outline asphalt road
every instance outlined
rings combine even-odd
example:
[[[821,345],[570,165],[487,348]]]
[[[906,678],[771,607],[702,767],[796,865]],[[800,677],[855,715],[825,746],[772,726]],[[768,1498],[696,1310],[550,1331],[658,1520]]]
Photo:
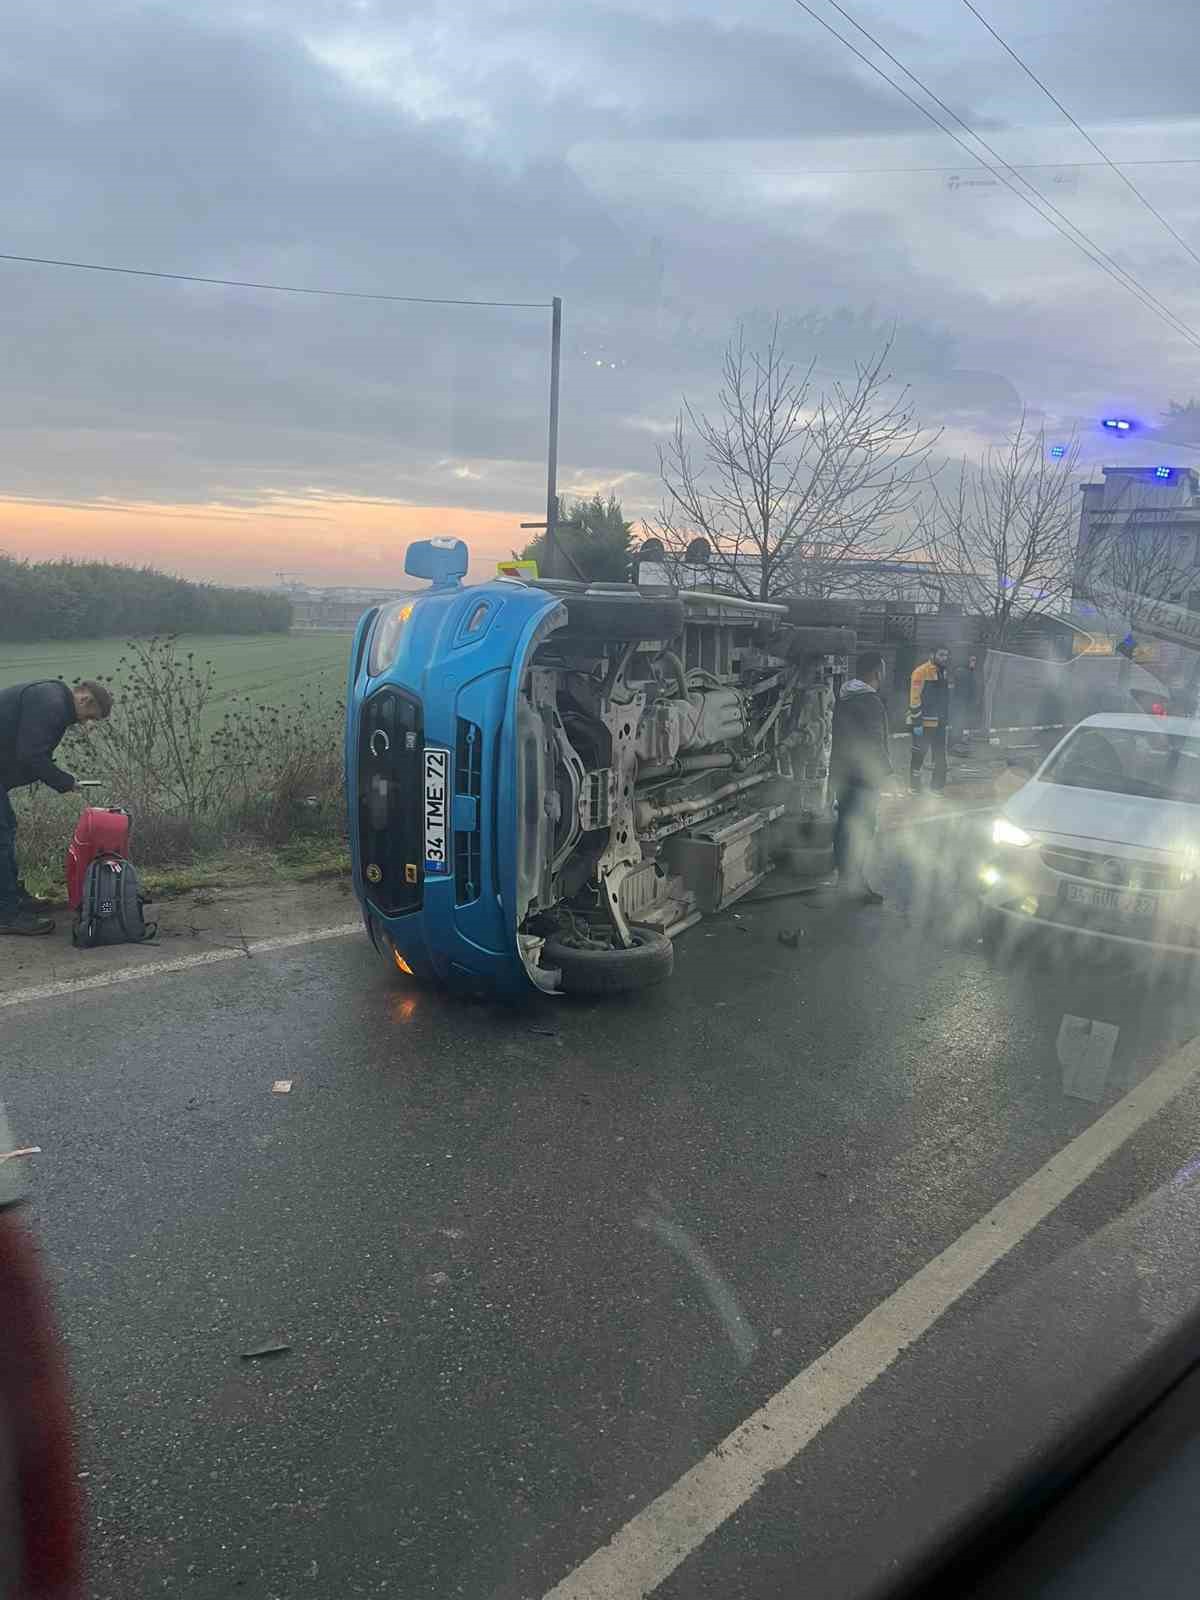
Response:
[[[990,962],[976,937],[969,889],[981,855],[977,818],[894,835],[881,874],[889,902],[875,911],[794,899],[742,907],[683,936],[672,983],[639,998],[506,1009],[404,987],[359,938],[335,940],[0,1011],[3,1091],[21,1135],[39,1144],[36,1213],[72,1353],[92,1527],[91,1593],[98,1600],[174,1594],[206,1600],[235,1596],[540,1597],[779,1389],[1200,1029],[1200,993],[1185,975],[1034,952]],[[1147,1128],[1131,1161],[1086,1187],[973,1292],[981,1298],[1147,1190],[1197,1143],[1191,1111]],[[775,1565],[756,1581],[755,1551],[777,1551],[788,1505],[779,1487],[741,1510],[662,1590],[697,1600],[730,1594],[728,1554],[749,1597],[793,1592]],[[275,1342],[287,1350],[246,1360],[246,1352]],[[841,1433],[853,1460],[853,1408]]]

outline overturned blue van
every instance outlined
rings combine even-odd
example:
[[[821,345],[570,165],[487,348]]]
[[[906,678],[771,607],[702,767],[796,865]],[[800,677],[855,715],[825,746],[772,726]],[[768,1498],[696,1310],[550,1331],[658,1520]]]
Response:
[[[789,604],[764,604],[704,590],[500,579],[465,587],[468,552],[462,541],[431,539],[410,546],[404,570],[430,587],[363,615],[351,649],[345,756],[354,885],[375,948],[404,973],[479,990],[607,992],[647,986],[670,975],[676,934],[752,889],[781,855],[815,873],[829,868],[828,754],[834,680],[854,642],[848,628],[791,621]]]

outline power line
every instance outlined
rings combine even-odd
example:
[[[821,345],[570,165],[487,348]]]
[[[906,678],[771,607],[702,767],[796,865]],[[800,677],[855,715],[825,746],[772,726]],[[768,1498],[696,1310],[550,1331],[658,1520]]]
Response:
[[[977,9],[971,0],[962,0],[965,6],[1056,107],[1103,161],[1122,181],[1140,202],[1159,222],[1199,266],[1200,254],[1187,242],[1106,153],[1059,99]]]
[[[805,0],[794,0],[801,9],[849,50],[967,153],[973,161],[982,166],[1073,244],[1107,275],[1131,293],[1196,348],[1200,349],[1200,337],[1102,249],[1025,179],[884,47],[833,0],[831,4],[860,32],[986,149],[1031,192],[1019,189],[876,63],[807,4]],[[1049,212],[1055,213],[1067,227],[1061,226]]]
[[[745,167],[712,167],[702,166],[674,169],[642,164],[637,171],[653,171],[656,175],[676,176],[709,175],[718,174],[741,178],[751,176],[803,177],[814,176],[898,175],[955,173],[964,170],[961,166],[904,166],[875,168],[805,169]],[[1079,170],[1113,166],[1108,159],[1101,161],[1012,163],[1014,171]],[[1124,166],[1187,166],[1200,165],[1200,158],[1163,158],[1128,161]]]
[[[1118,262],[1045,195],[1019,174],[1018,170],[954,111],[835,0],[828,0],[829,4],[921,89],[928,97],[1025,187],[1017,192],[1036,210],[1040,208],[1029,196],[1052,212],[1076,237],[1073,241],[1078,245],[1080,240],[1113,269],[1133,292],[1152,304],[1176,330],[1200,349],[1200,335],[1168,307],[1131,272]],[[953,137],[953,130],[945,129]]]
[[[305,295],[414,304],[460,306],[550,309],[552,302],[515,302],[502,300],[462,299],[409,296],[238,280],[159,271],[52,258],[43,258],[0,252],[0,260],[6,261],[219,286],[234,287]]]

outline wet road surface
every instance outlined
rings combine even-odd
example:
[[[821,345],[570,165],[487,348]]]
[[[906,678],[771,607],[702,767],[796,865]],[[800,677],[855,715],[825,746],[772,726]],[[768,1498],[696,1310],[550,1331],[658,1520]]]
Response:
[[[3,1090],[20,1131],[39,1145],[36,1215],[72,1352],[92,1522],[92,1595],[101,1600],[174,1593],[205,1600],[244,1595],[539,1596],[1200,1028],[1200,993],[1188,973],[1034,950],[989,960],[977,937],[972,891],[987,818],[964,817],[893,835],[880,868],[888,903],[868,911],[809,896],[743,905],[681,938],[672,982],[639,998],[505,1008],[406,987],[355,937],[11,1008],[4,1014]],[[1196,1107],[1176,1106],[972,1291],[983,1298],[1148,1190],[1197,1148]],[[778,1493],[748,1504],[662,1592],[697,1597],[730,1592],[721,1550],[738,1550],[745,1595],[776,1593],[753,1569],[787,1503]]]

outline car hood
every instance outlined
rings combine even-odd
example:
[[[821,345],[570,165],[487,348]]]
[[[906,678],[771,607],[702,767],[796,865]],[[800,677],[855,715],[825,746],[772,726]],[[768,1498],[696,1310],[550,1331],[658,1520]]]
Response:
[[[1034,834],[1048,834],[1159,851],[1174,851],[1200,847],[1200,807],[1191,804],[1041,782],[1035,779],[1023,786],[1003,806],[1004,815],[1019,826]]]

